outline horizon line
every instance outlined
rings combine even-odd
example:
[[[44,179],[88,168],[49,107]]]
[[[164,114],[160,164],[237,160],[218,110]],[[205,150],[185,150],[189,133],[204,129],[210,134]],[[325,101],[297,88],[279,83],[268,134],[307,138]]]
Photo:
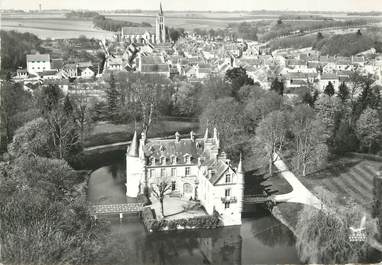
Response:
[[[219,13],[223,12],[232,13],[237,13],[242,12],[240,13],[263,12],[296,12],[313,13],[317,13],[321,12],[326,13],[382,13],[382,11],[370,10],[366,11],[348,10],[300,10],[292,9],[294,10],[284,9],[285,10],[279,9],[265,9],[243,10],[197,10],[165,10],[164,13],[169,12],[192,12],[215,13]],[[1,13],[6,10],[9,11],[21,11],[25,12],[36,11],[41,12],[48,11],[94,11],[92,12],[101,11],[105,11],[109,12],[116,11],[120,11],[135,12],[139,11],[152,12],[157,12],[157,9],[123,9],[125,8],[117,9],[85,9],[79,8],[75,9],[63,8],[59,9],[51,8],[43,9],[40,11],[39,8],[33,9],[28,9],[6,8],[3,7],[1,10]]]

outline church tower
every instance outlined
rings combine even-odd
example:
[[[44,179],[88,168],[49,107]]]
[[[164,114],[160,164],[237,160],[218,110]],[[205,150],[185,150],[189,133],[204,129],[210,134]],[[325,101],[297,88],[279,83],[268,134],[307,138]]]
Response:
[[[166,41],[166,32],[164,20],[164,16],[161,3],[160,4],[160,9],[156,19],[156,43],[165,43]]]
[[[126,155],[126,196],[131,197],[136,197],[142,192],[141,181],[143,177],[144,173],[144,164],[142,160],[139,156],[139,147],[136,130],[130,145],[127,150]]]

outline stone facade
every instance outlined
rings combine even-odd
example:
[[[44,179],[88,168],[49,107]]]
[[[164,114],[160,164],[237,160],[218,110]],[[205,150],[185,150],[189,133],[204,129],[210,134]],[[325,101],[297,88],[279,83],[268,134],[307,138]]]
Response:
[[[207,129],[204,138],[196,138],[193,132],[190,133],[190,137],[183,140],[177,132],[174,139],[159,140],[147,139],[143,133],[139,145],[139,148],[136,133],[126,155],[126,195],[130,197],[134,197],[143,192],[144,188],[152,189],[154,184],[164,179],[171,187],[168,192],[168,195],[181,197],[187,199],[194,199],[199,200],[204,207],[208,214],[212,215],[215,211],[220,215],[224,225],[237,225],[241,224],[241,217],[244,183],[244,175],[241,158],[237,168],[234,168],[224,152],[220,150],[218,133],[215,128],[213,137],[209,137]]]

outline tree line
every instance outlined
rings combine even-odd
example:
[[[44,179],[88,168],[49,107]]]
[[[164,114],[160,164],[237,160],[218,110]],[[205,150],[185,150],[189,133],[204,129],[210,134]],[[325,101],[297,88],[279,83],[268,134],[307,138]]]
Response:
[[[116,32],[120,31],[124,27],[152,27],[151,23],[145,22],[138,23],[134,22],[117,20],[111,19],[99,14],[98,15],[93,17],[93,22],[94,26],[104,30]]]

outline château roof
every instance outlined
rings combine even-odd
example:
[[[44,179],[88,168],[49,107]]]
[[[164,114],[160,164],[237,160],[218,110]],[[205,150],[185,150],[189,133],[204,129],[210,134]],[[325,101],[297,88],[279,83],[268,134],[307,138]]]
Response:
[[[175,139],[155,141],[146,143],[144,147],[144,151],[145,155],[152,158],[158,159],[161,157],[171,158],[170,157],[175,155],[175,156],[182,159],[178,159],[178,164],[183,162],[182,158],[186,155],[191,155],[193,161],[202,155],[204,150],[203,145],[203,141],[199,140],[192,141],[188,138],[189,139],[180,139],[178,143]]]

